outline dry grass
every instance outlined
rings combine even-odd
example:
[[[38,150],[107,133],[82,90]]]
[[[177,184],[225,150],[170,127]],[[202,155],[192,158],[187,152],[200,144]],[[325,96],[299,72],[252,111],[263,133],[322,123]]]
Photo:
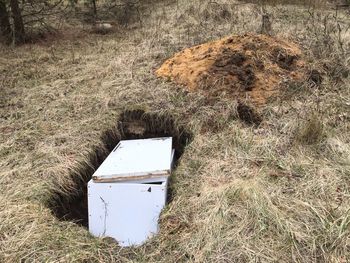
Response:
[[[280,5],[266,8],[273,17],[273,30],[277,35],[301,43],[312,66],[325,74],[321,85],[298,83],[287,85],[286,95],[267,104],[262,111],[263,122],[257,127],[248,126],[240,121],[235,110],[237,103],[224,97],[210,105],[201,94],[186,93],[171,83],[157,79],[152,73],[169,56],[180,49],[231,34],[254,32],[260,27],[260,21],[251,17],[259,17],[260,8],[255,5],[222,0],[215,3],[201,0],[189,2],[180,0],[175,3],[166,2],[154,3],[151,8],[143,10],[143,21],[107,35],[90,34],[77,27],[69,37],[50,41],[40,45],[26,45],[16,48],[0,46],[0,117],[0,262],[36,261],[41,262],[115,262],[119,261],[148,262],[345,262],[350,259],[350,144],[350,88],[347,73],[349,62],[350,20],[346,14],[329,10],[306,9],[302,6]],[[161,216],[161,233],[142,247],[122,249],[107,239],[91,237],[86,229],[70,222],[59,221],[47,207],[55,190],[75,191],[71,171],[87,160],[92,149],[101,144],[100,135],[114,125],[121,111],[136,107],[155,113],[170,113],[194,133],[194,139],[185,151],[173,176],[173,199]],[[311,145],[295,140],[296,130],[311,117],[310,112],[317,112],[323,127],[322,139]],[[313,131],[315,126],[309,124],[308,131]]]
[[[317,117],[317,114],[312,113],[309,118],[309,119],[300,124],[300,126],[296,132],[296,140],[300,142],[301,143],[308,145],[319,143],[323,138],[325,133],[324,129],[324,125],[322,121],[318,115]]]

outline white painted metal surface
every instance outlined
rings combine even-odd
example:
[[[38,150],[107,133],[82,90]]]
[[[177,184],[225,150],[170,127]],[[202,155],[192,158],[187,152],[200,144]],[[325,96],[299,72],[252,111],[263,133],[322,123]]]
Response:
[[[172,163],[172,137],[164,137],[162,138],[158,138],[121,141],[109,155],[93,175],[93,181],[100,181],[109,182],[116,181],[121,181],[140,180],[152,178],[160,178],[169,176]]]
[[[101,237],[106,236],[111,237],[117,240],[120,246],[140,245],[158,232],[158,221],[160,213],[166,202],[167,186],[167,180],[159,184],[122,183],[97,183],[92,180],[88,184],[89,229],[94,236]]]
[[[88,187],[89,230],[94,236],[101,237],[106,236],[114,238],[122,246],[140,245],[148,239],[158,232],[158,220],[162,209],[166,203],[168,176],[170,175],[174,154],[174,150],[172,150],[172,137],[168,138],[163,138],[121,141],[118,145],[93,175],[93,179],[89,181]]]

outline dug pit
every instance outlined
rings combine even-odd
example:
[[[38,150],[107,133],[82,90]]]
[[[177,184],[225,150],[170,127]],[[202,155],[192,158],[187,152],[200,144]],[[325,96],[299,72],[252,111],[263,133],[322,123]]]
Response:
[[[172,80],[172,81],[183,86],[190,91],[203,91],[208,97],[213,98],[226,95],[236,99],[249,99],[253,104],[258,105],[265,104],[269,98],[278,95],[279,91],[279,87],[281,83],[288,80],[299,81],[306,79],[305,68],[302,52],[298,45],[293,42],[265,35],[246,34],[244,35],[235,35],[211,42],[185,49],[166,60],[156,72],[157,76]]]
[[[68,193],[62,189],[56,189],[53,194],[49,206],[55,216],[61,220],[67,221],[71,221],[81,226],[88,227],[87,183],[91,179],[94,172],[102,163],[120,140],[135,139],[142,139],[158,137],[173,137],[173,147],[175,150],[175,155],[174,166],[176,167],[178,160],[183,153],[187,144],[192,140],[192,134],[176,121],[172,116],[166,115],[159,115],[151,113],[146,113],[142,110],[131,110],[123,112],[120,116],[116,126],[104,132],[101,137],[102,145],[94,149],[88,157],[86,161],[82,162],[79,166],[74,169],[71,175],[73,188]],[[171,187],[168,188],[168,201],[171,201],[172,197]]]

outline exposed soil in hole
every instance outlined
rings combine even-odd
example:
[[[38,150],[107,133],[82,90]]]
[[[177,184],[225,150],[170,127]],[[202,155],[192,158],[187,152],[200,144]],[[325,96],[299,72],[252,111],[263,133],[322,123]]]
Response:
[[[68,221],[72,221],[82,226],[88,227],[87,185],[94,172],[118,143],[120,140],[131,139],[137,139],[157,137],[173,137],[173,147],[175,150],[175,167],[186,146],[192,139],[192,134],[179,124],[169,115],[159,115],[145,112],[141,110],[130,110],[122,113],[115,127],[108,130],[101,135],[102,146],[96,148],[92,150],[86,161],[82,162],[79,166],[74,168],[71,175],[73,182],[73,187],[68,190],[58,189],[54,193],[50,204],[50,208],[58,219]],[[172,197],[171,188],[168,189],[168,201],[171,201]]]
[[[248,34],[243,35],[236,35],[200,45],[185,49],[167,60],[163,64],[156,72],[157,75],[171,80],[186,87],[189,91],[203,90],[209,98],[227,95],[237,99],[250,99],[253,104],[258,105],[264,104],[269,97],[278,95],[280,83],[289,79],[296,81],[307,79],[305,71],[305,62],[302,57],[302,52],[298,45],[288,41],[264,35]]]

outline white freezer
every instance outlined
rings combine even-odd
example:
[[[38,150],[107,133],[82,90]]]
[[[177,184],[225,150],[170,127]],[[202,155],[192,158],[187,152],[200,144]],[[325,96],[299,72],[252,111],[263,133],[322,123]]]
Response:
[[[158,220],[162,209],[166,203],[168,178],[170,174],[174,155],[174,151],[172,148],[172,137],[161,138],[121,141],[110,154],[96,171],[88,184],[88,196],[89,230],[94,236],[101,237],[107,236],[115,239],[122,246],[140,245],[158,232]]]

